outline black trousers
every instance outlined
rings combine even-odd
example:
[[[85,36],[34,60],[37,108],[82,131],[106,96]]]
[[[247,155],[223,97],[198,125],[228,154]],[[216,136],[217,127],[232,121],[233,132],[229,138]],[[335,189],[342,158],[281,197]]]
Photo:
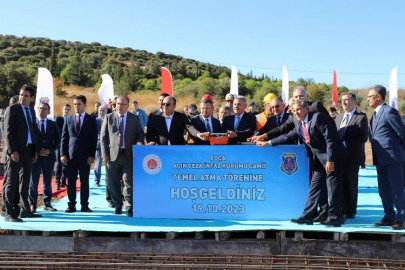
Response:
[[[327,218],[328,214],[328,208],[329,210],[328,203],[328,197],[326,181],[325,183],[321,183],[321,192],[318,203],[319,208],[319,212],[317,211],[314,212],[313,217],[314,218],[318,217],[318,216],[322,217],[322,219]],[[311,180],[314,173],[314,163],[315,163],[311,158],[310,160],[310,182],[311,184]]]
[[[37,207],[38,189],[39,182],[41,171],[43,176],[42,178],[43,184],[43,200],[45,207],[51,206],[52,192],[52,179],[54,167],[53,157],[49,156],[43,157],[45,156],[39,156],[37,162],[34,163],[32,167],[32,172],[29,189],[29,195],[30,205]]]
[[[344,166],[343,189],[343,198],[342,213],[348,216],[352,216],[356,215],[357,211],[358,189],[358,177],[359,169],[360,165],[356,162],[351,161],[347,159]]]
[[[56,163],[55,178],[57,186],[60,186],[61,182],[66,182],[67,174],[66,170],[66,166],[62,164],[62,163],[60,160],[60,150],[56,150],[55,152],[56,158]]]
[[[76,204],[76,188],[77,176],[79,173],[81,187],[80,194],[80,201],[82,208],[88,207],[89,191],[89,183],[90,165],[87,164],[87,157],[78,157],[72,159],[68,161],[67,167],[68,189],[67,187],[69,201],[67,206],[70,208],[74,208]]]
[[[341,221],[342,216],[341,214],[342,208],[343,190],[342,192],[343,184],[344,162],[334,162],[335,170],[327,175],[325,169],[317,158],[314,162],[314,173],[311,180],[310,188],[305,209],[301,216],[303,218],[308,219],[312,219],[317,207],[323,189],[326,182],[329,199],[328,219],[333,220],[337,220]]]
[[[34,146],[31,144],[26,146],[26,151],[19,153],[19,161],[15,162],[11,160],[11,156],[7,156],[7,172],[6,174],[7,180],[3,189],[4,193],[6,209],[6,214],[12,216],[14,214],[13,210],[16,200],[17,189],[18,190],[19,196],[19,201],[21,208],[21,213],[30,213],[30,207],[28,199],[29,191],[29,186],[31,175],[32,165],[32,161],[34,150]]]

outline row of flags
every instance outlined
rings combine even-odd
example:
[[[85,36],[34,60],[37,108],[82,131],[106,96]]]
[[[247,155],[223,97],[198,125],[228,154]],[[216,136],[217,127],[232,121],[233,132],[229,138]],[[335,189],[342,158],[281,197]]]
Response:
[[[54,88],[52,75],[47,68],[38,67],[38,73],[37,92],[35,104],[35,109],[36,111],[40,103],[48,103],[52,109],[54,104]],[[111,100],[115,97],[114,92],[113,80],[110,75],[103,73],[101,86],[97,92],[102,106],[108,105],[110,98]],[[391,72],[389,86],[389,105],[397,109],[398,109],[398,97],[397,74],[397,67],[394,67]],[[161,71],[162,82],[161,85],[161,93],[166,93],[173,96],[173,82],[171,72],[166,68],[162,66]],[[282,98],[286,106],[289,100],[289,78],[287,68],[283,65],[282,94]],[[232,65],[231,72],[231,84],[230,93],[237,97],[239,92],[238,81],[238,72],[235,66]],[[338,107],[337,73],[334,69],[333,74],[332,103],[332,106],[336,108]],[[54,111],[52,110],[49,116],[52,120],[54,117]]]

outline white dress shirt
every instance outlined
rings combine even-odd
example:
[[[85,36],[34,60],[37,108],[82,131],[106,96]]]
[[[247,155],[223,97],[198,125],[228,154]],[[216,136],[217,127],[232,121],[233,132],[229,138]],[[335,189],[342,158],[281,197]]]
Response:
[[[121,149],[125,149],[125,138],[124,136],[126,128],[127,113],[128,113],[127,111],[124,115],[123,120],[123,134],[121,134],[123,142],[123,144]],[[121,115],[118,113],[117,112],[118,118],[118,126],[120,126],[121,120]]]
[[[32,143],[31,134],[30,135],[30,130],[28,122],[28,118],[26,117],[30,117],[32,124],[34,124],[33,121],[30,109],[29,108],[28,106],[29,115],[26,114],[26,110],[27,106],[26,108],[25,106],[21,104],[22,109],[25,116],[28,129],[28,134],[27,143],[30,144]]]
[[[174,110],[173,113],[169,116],[165,116],[165,120],[168,132],[169,134],[170,132],[170,128],[172,120],[174,115]],[[171,145],[170,140],[168,140],[168,145]]]

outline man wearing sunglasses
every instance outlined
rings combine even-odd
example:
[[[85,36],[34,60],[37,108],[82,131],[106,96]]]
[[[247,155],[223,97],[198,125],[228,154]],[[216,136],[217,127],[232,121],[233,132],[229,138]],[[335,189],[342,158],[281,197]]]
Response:
[[[270,106],[272,111],[274,115],[268,118],[266,123],[260,131],[258,131],[256,135],[261,135],[267,132],[268,132],[286,122],[290,115],[290,114],[284,111],[284,104],[283,100],[277,97],[278,98],[273,98],[270,103]]]
[[[147,131],[146,138],[148,145],[185,145],[185,141],[183,135],[185,130],[190,133],[191,136],[196,137],[202,140],[209,140],[209,132],[201,133],[196,130],[186,115],[175,111],[176,105],[176,98],[169,96],[164,99],[163,104],[163,115],[155,115],[149,122],[147,127]]]

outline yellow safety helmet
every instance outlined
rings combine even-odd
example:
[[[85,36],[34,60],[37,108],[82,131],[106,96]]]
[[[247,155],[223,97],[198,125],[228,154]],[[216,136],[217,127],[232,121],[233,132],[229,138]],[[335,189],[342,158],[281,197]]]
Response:
[[[227,93],[225,100],[228,101],[233,101],[234,99],[234,95],[230,93],[228,95]]]
[[[276,98],[278,97],[274,94],[272,93],[268,93],[270,94],[267,94],[264,98],[263,102],[270,103],[271,103],[271,100],[275,98]]]

